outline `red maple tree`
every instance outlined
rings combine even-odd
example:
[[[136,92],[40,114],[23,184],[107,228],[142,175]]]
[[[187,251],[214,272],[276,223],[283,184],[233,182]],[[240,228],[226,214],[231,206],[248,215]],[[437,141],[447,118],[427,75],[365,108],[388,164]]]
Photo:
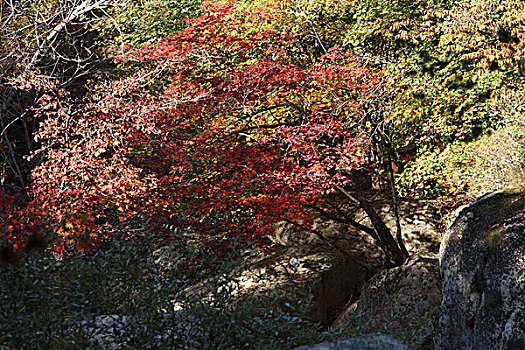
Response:
[[[376,97],[388,93],[380,77],[363,57],[347,53],[335,48],[316,60],[298,59],[293,55],[293,37],[274,28],[271,23],[284,14],[275,9],[255,10],[238,10],[231,4],[208,4],[203,5],[203,15],[188,21],[188,28],[156,45],[123,54],[118,60],[139,68],[137,72],[97,87],[89,102],[74,109],[62,101],[49,113],[40,133],[42,164],[33,171],[32,200],[30,207],[57,222],[56,232],[71,243],[83,246],[97,242],[119,225],[138,225],[145,222],[156,232],[175,229],[196,235],[215,247],[227,245],[234,239],[259,240],[270,232],[274,223],[285,220],[304,229],[310,229],[313,209],[331,216],[340,214],[326,202],[326,194],[339,191],[354,199],[369,215],[372,226],[368,227],[345,216],[346,221],[373,236],[391,262],[401,264],[407,256],[401,241],[397,243],[386,226],[361,194],[351,195],[354,171],[368,163],[366,152],[370,139],[365,110]]]

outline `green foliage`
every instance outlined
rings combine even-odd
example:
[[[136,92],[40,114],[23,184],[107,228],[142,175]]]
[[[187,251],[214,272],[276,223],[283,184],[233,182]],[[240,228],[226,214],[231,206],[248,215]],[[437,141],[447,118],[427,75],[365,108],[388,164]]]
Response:
[[[347,29],[343,44],[352,47],[387,58],[396,60],[410,53],[419,43],[409,40],[408,33],[410,29],[424,21],[424,17],[429,10],[437,6],[446,8],[446,0],[429,1],[419,0],[372,0],[358,1],[352,0],[347,7],[346,17]]]
[[[408,166],[397,180],[398,191],[401,196],[417,198],[434,198],[438,196],[446,194],[446,190],[445,186],[446,182],[443,176],[443,170],[445,165],[440,157],[440,151],[430,151],[418,155],[417,160]]]
[[[438,150],[422,153],[414,163],[410,164],[399,178],[398,183],[401,194],[418,198],[432,197],[447,194],[467,193],[474,197],[484,193],[509,187],[518,187],[525,185],[525,122],[523,110],[524,93],[520,90],[509,90],[500,92],[492,106],[487,106],[493,113],[498,115],[499,122],[497,128],[471,142],[457,142],[449,145],[442,151]]]
[[[477,137],[487,128],[494,127],[498,115],[488,107],[495,97],[495,92],[509,84],[521,80],[521,57],[523,37],[523,15],[518,9],[518,5],[503,3],[499,1],[476,2],[459,1],[449,6],[438,6],[428,7],[425,11],[424,20],[408,27],[404,37],[413,43],[411,49],[403,54],[400,59],[394,58],[392,68],[393,76],[399,89],[403,91],[405,103],[398,111],[404,120],[415,119],[414,127],[417,135],[442,145],[462,140],[469,141]]]
[[[288,50],[293,53],[293,57],[298,63],[303,63],[325,54],[332,48],[342,45],[345,35],[347,31],[348,13],[353,1],[347,0],[342,1],[326,0],[287,0],[283,1],[269,0],[246,1],[236,1],[238,8],[273,8],[282,11],[284,16],[273,22],[273,26],[279,31],[287,33],[294,38],[294,42],[290,44]]]
[[[201,247],[161,247],[146,236],[135,237],[123,236],[107,242],[96,254],[60,256],[51,250],[19,260],[16,264],[0,265],[0,349],[42,348],[47,349],[248,349],[289,349],[301,345],[318,343],[328,339],[353,337],[364,334],[365,326],[351,317],[347,326],[340,329],[322,330],[319,325],[308,321],[306,315],[313,297],[310,291],[293,290],[294,297],[284,298],[275,296],[265,299],[264,308],[252,297],[239,298],[240,274],[244,267],[247,252],[234,249],[231,257],[213,257],[206,260]],[[407,343],[416,344],[421,338],[420,330],[414,330],[402,336]]]
[[[155,44],[162,38],[173,35],[186,27],[185,19],[195,17],[199,15],[201,8],[202,0],[125,0],[113,9],[112,17],[102,24],[100,32],[100,39],[104,46],[109,48],[113,52],[121,48],[121,45],[130,45],[135,48],[141,47],[147,44]]]
[[[78,256],[61,257],[49,251],[12,265],[0,266],[0,348],[5,349],[38,348],[98,349],[117,348],[140,349],[209,348],[281,349],[321,341],[323,334],[316,325],[304,320],[306,306],[282,309],[282,300],[273,300],[267,308],[261,309],[253,299],[239,301],[234,293],[239,284],[235,272],[242,262],[224,258],[217,262],[216,271],[198,293],[184,293],[187,286],[207,276],[188,266],[200,266],[191,263],[195,258],[187,251],[169,266],[168,256],[159,255],[157,247],[143,238],[138,241],[123,237],[109,242],[93,256]]]
[[[394,142],[402,146],[408,144],[419,144],[421,151],[415,163],[409,165],[398,181],[403,194],[418,197],[433,197],[447,193],[469,192],[475,194],[521,183],[522,163],[520,159],[520,138],[516,118],[501,112],[505,105],[506,95],[514,95],[523,80],[523,30],[524,16],[521,10],[523,2],[505,2],[493,0],[481,2],[471,1],[426,3],[418,17],[411,14],[411,20],[391,25],[391,30],[403,28],[393,34],[388,43],[398,43],[397,49],[384,53],[390,83],[399,93],[399,100],[392,108],[392,117],[396,127]]]

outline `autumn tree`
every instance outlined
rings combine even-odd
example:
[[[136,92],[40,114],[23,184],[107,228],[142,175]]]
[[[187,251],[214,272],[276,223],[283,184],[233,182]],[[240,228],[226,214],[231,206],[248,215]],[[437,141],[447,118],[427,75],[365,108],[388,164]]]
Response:
[[[94,39],[94,25],[108,14],[107,12],[117,1],[109,0],[62,0],[40,1],[12,0],[0,2],[0,224],[0,249],[5,252],[14,248],[28,248],[34,243],[44,244],[40,233],[46,227],[52,232],[45,216],[38,208],[26,205],[31,195],[31,171],[40,161],[39,157],[27,158],[31,153],[38,151],[40,145],[34,136],[47,114],[57,111],[73,115],[78,109],[79,100],[86,90],[86,82],[100,62]]]
[[[283,220],[309,231],[314,214],[351,224],[374,238],[389,260],[398,265],[408,255],[402,244],[399,223],[394,236],[375,212],[355,178],[363,169],[384,175],[396,201],[396,181],[407,195],[434,196],[452,188],[455,182],[435,162],[454,163],[445,159],[460,142],[470,142],[490,128],[507,125],[495,106],[501,98],[497,91],[514,91],[523,81],[523,1],[352,1],[278,1],[268,0],[207,3],[199,10],[200,0],[180,1],[178,6],[163,0],[134,1],[55,1],[43,5],[25,1],[2,3],[2,71],[1,149],[4,196],[0,199],[5,235],[20,241],[31,232],[47,227],[71,245],[92,246],[121,226],[133,229],[145,224],[156,234],[185,233],[217,247],[227,246],[233,238],[262,240],[274,223]],[[399,148],[412,145],[419,150],[415,163],[408,164],[401,176],[394,174],[391,165]],[[369,214],[369,224],[354,223],[349,208],[331,200],[335,192]],[[28,187],[31,203],[21,212],[4,209]],[[98,47],[110,48],[105,53],[127,51],[115,61],[96,66]],[[103,43],[93,29],[111,38]],[[94,72],[98,74],[91,82],[84,79]]]
[[[48,102],[52,98],[59,99],[58,90],[68,91],[82,95],[85,82],[99,60],[93,39],[92,25],[105,16],[108,9],[117,1],[109,0],[54,0],[42,2],[15,0],[0,2],[0,136],[1,140],[0,155],[0,171],[3,175],[1,183],[2,192],[25,194],[28,185],[30,172],[36,163],[26,161],[25,156],[38,149],[38,145],[33,138],[33,134],[38,130],[39,121],[36,117],[40,108],[49,108]]]
[[[82,111],[71,115],[59,107],[49,114],[38,137],[43,146],[40,155],[45,161],[33,171],[33,200],[31,205],[58,223],[57,233],[74,244],[89,245],[108,234],[118,225],[136,225],[146,222],[159,233],[171,230],[192,234],[217,247],[225,246],[234,238],[262,240],[275,222],[284,220],[309,230],[314,212],[352,225],[372,236],[385,253],[387,262],[401,265],[408,255],[398,234],[398,242],[355,184],[355,170],[371,165],[367,150],[374,135],[371,125],[378,125],[388,109],[389,94],[383,80],[369,60],[334,48],[321,57],[299,65],[292,55],[294,39],[268,25],[283,15],[277,8],[240,10],[228,4],[205,4],[202,16],[188,20],[188,27],[178,34],[164,39],[157,45],[130,52],[119,60],[124,64],[142,67],[136,74],[98,87]],[[369,215],[371,226],[358,223],[326,195],[339,191]]]

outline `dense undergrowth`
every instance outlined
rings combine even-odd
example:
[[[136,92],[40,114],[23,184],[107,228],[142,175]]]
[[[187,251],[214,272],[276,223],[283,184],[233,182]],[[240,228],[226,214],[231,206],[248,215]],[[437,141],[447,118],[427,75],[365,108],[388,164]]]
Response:
[[[170,254],[162,254],[162,248],[149,241],[145,244],[135,242],[131,244],[129,237],[114,238],[94,255],[57,256],[51,249],[32,255],[12,265],[1,265],[0,302],[0,323],[2,327],[0,342],[2,349],[50,349],[106,349],[110,348],[149,349],[216,349],[223,348],[270,349],[289,348],[295,345],[314,342],[325,337],[317,325],[304,320],[307,304],[291,309],[282,307],[283,300],[275,300],[269,308],[262,309],[252,300],[237,301],[234,292],[238,284],[234,269],[242,265],[242,261],[229,257],[208,262],[214,266],[202,274],[203,255],[199,255],[199,262],[192,262],[192,253],[188,251],[174,260]],[[202,290],[189,294],[185,290],[190,284],[202,280],[203,276],[207,279]],[[170,252],[177,251],[171,246]]]
[[[0,289],[0,345],[2,349],[269,349],[290,349],[301,345],[317,343],[329,339],[354,337],[365,334],[366,323],[360,323],[350,316],[346,326],[339,329],[331,329],[309,321],[308,312],[314,294],[303,288],[289,291],[295,297],[288,299],[278,290],[262,305],[252,296],[239,298],[240,273],[256,250],[243,244],[245,253],[239,256],[240,246],[231,251],[238,253],[219,258],[202,250],[204,246],[167,246],[165,241],[153,241],[136,233],[133,238],[126,234],[117,235],[94,254],[61,256],[50,249],[34,253],[8,265],[0,265],[1,278]],[[428,335],[420,328],[401,334],[400,340],[417,348]],[[383,332],[389,334],[388,319]],[[197,284],[201,287],[195,289],[190,287]]]

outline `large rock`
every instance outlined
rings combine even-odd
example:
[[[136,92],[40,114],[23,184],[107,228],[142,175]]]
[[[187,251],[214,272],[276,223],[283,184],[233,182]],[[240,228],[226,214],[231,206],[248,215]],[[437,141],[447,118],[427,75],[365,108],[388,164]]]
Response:
[[[426,256],[416,255],[405,265],[380,272],[373,278],[365,284],[360,298],[357,305],[353,305],[340,316],[333,326],[337,328],[343,327],[355,318],[356,323],[363,325],[366,332],[373,332],[384,331],[397,336],[414,332],[418,338],[418,347],[432,348],[433,327],[439,305],[441,301],[441,281],[438,256]]]
[[[261,272],[257,269],[248,270],[240,277],[241,285],[246,293],[261,296],[267,296],[276,292],[287,294],[291,292],[292,299],[299,300],[303,297],[302,293],[310,291],[314,297],[308,313],[312,321],[326,325],[333,320],[333,312],[350,299],[358,296],[366,278],[366,269],[358,263],[364,260],[361,254],[347,254],[316,247],[299,251],[295,249],[288,250],[273,267],[275,274],[268,274],[266,279],[261,277]]]
[[[236,282],[228,285],[234,299],[241,301],[247,298],[253,298],[260,307],[269,307],[275,298],[282,301],[283,305],[299,301],[306,302],[305,297],[313,296],[307,313],[311,320],[326,325],[335,318],[333,313],[350,299],[356,299],[365,283],[366,270],[360,262],[364,259],[362,254],[349,254],[314,246],[300,249],[283,249],[275,254],[271,259],[266,258],[264,262],[259,260],[249,260],[241,268],[223,277]],[[206,281],[200,284],[190,287],[188,293],[199,292],[211,283]],[[268,259],[273,262],[268,264]]]
[[[525,194],[497,192],[480,199],[468,207],[463,209],[443,240],[441,248],[441,270],[443,277],[443,295],[435,340],[436,349],[525,349]]]
[[[410,350],[406,345],[395,339],[391,336],[378,333],[347,339],[342,339],[327,341],[319,344],[302,346],[294,349],[295,350]]]
[[[368,277],[372,277],[382,266],[382,253],[371,236],[359,231],[350,225],[332,221],[322,217],[318,217],[314,220],[312,232],[299,231],[284,222],[277,225],[273,234],[270,238],[275,244],[288,247],[309,246],[314,245],[328,249],[350,252],[358,251],[365,253],[369,272]],[[399,207],[400,221],[402,228],[403,240],[409,252],[438,253],[441,236],[441,216],[434,201],[399,199]],[[394,234],[396,230],[396,222],[391,202],[391,198],[387,196],[374,195],[370,194],[372,205]],[[355,208],[343,198],[336,198],[334,202],[339,202],[339,206],[357,221],[370,226],[370,222],[362,209]]]

